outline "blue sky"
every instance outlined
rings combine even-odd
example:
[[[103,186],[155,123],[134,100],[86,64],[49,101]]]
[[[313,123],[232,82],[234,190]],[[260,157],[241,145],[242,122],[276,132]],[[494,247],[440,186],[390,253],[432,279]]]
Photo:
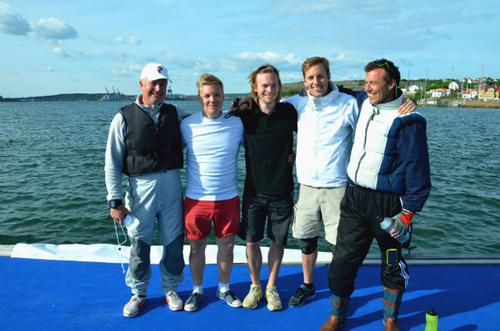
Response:
[[[169,69],[174,93],[196,94],[195,81],[204,72],[213,73],[223,80],[226,93],[248,92],[247,77],[251,70],[266,62],[273,64],[280,70],[283,82],[294,82],[302,80],[300,65],[307,57],[317,55],[330,59],[333,80],[364,79],[363,65],[372,60],[383,57],[393,60],[399,67],[404,78],[480,77],[483,68],[485,76],[500,78],[500,2],[496,0],[415,1],[343,0],[206,1],[186,0],[115,1],[29,0],[0,0],[0,95],[4,97],[36,96],[63,93],[90,93],[103,92],[105,87],[112,87],[128,94],[137,94],[141,67],[148,62],[161,62]]]

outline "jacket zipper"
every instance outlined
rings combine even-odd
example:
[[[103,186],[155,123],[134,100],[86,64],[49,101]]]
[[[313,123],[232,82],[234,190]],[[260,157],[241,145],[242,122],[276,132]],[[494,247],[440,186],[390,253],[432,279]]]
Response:
[[[360,158],[355,172],[355,181],[357,184],[357,180],[358,174],[362,161],[366,155],[366,154],[367,132],[371,122],[373,121],[373,119],[377,113],[377,109],[374,107],[373,106],[373,111],[367,122],[365,129],[365,134],[363,146],[363,153]]]

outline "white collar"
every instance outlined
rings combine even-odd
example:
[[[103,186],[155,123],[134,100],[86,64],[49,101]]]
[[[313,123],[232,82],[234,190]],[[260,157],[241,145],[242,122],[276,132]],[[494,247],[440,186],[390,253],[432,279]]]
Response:
[[[331,103],[334,100],[339,96],[339,91],[337,86],[333,83],[331,83],[332,89],[332,91],[327,94],[326,95],[321,97],[317,97],[313,96],[307,91],[308,104],[310,104],[312,109],[316,111],[321,111],[322,109],[322,105]]]

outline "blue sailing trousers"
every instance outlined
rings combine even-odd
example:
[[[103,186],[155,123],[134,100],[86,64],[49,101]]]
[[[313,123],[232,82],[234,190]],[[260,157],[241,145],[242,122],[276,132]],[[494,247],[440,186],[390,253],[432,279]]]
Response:
[[[183,280],[184,261],[182,252],[183,248],[183,219],[182,192],[179,169],[174,169],[150,174],[130,177],[124,204],[139,221],[139,225],[132,229],[127,229],[131,242],[129,265],[126,277],[126,284],[130,287],[133,294],[146,296],[151,276],[150,257],[150,248],[155,227],[159,230],[161,243],[163,247],[163,252],[160,264],[161,281],[162,289],[165,294],[171,290],[175,290]]]

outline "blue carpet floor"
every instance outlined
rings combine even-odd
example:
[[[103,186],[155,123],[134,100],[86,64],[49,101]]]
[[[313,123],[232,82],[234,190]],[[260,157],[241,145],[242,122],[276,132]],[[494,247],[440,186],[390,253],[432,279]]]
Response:
[[[202,330],[317,330],[327,317],[330,309],[330,295],[326,282],[327,266],[318,267],[316,274],[317,298],[300,308],[286,308],[279,312],[268,312],[264,302],[255,310],[229,307],[215,298],[216,282],[216,266],[208,265],[205,274],[205,302],[198,312],[171,312],[166,305],[160,289],[158,265],[153,265],[153,276],[148,299],[139,316],[130,320],[121,316],[123,304],[129,299],[129,293],[119,264],[75,262],[21,259],[0,257],[0,331],[19,330]],[[425,311],[433,307],[439,314],[439,330],[500,330],[500,266],[467,266],[412,266],[410,284],[403,301],[400,319],[401,330],[423,330],[425,325]],[[363,266],[358,274],[357,287],[351,300],[349,321],[346,330],[382,330],[382,290],[378,266]],[[301,266],[282,266],[278,287],[285,304],[302,280]],[[246,294],[249,284],[248,268],[243,265],[235,265],[232,277],[232,290],[242,298]],[[185,280],[178,291],[185,300],[189,294],[192,286],[188,267],[185,268]],[[268,270],[264,267],[262,274],[265,279]]]

